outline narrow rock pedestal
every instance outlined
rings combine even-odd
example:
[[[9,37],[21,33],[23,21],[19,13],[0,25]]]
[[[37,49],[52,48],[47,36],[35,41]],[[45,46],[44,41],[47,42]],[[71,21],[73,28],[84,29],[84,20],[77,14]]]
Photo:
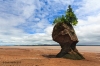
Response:
[[[59,44],[63,46],[61,46],[61,50],[56,56],[56,57],[61,58],[61,57],[69,59],[78,60],[85,59],[78,51],[75,46],[74,49],[72,46],[68,46],[68,44]]]

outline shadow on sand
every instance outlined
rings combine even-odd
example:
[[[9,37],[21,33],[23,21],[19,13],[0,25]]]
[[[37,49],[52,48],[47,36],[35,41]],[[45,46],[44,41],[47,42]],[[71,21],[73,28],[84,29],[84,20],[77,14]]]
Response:
[[[43,57],[50,58],[57,58],[56,55],[42,55]]]

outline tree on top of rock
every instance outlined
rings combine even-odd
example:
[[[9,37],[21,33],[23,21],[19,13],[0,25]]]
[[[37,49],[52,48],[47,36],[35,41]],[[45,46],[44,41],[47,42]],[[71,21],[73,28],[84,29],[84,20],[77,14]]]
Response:
[[[78,22],[76,16],[72,10],[71,5],[69,5],[65,15],[66,16],[62,15],[62,17],[59,17],[54,20],[54,25],[55,23],[52,33],[52,37],[55,42],[59,43],[60,47],[61,45],[61,49],[60,51],[56,56],[56,57],[60,57],[58,58],[63,57],[64,58],[78,60],[85,59],[78,51],[76,47],[76,45],[79,41],[76,34],[74,29],[73,26],[77,25]]]
[[[62,17],[59,17],[54,20],[53,24],[61,23],[62,22],[63,23],[70,24],[74,26],[76,26],[78,22],[77,19],[77,18],[73,11],[71,7],[71,5],[69,5],[65,15],[66,16],[62,15]]]

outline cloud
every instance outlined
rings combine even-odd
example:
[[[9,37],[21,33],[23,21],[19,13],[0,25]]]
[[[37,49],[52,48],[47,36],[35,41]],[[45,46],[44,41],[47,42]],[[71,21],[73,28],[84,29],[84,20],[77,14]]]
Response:
[[[76,29],[76,32],[78,36],[80,41],[79,44],[81,44],[85,45],[85,44],[89,45],[93,45],[98,44],[99,46],[100,40],[99,42],[100,37],[99,39],[100,35],[99,32],[100,34],[100,29],[99,31],[100,27],[99,24],[100,26],[100,21],[99,23],[100,19],[100,14],[99,14],[95,16],[88,16],[87,20],[79,20],[79,24],[78,25],[75,29]]]
[[[0,0],[0,45],[27,45],[44,44],[57,44],[56,42],[52,41],[52,37],[51,36],[53,27],[52,23],[54,19],[55,18],[64,14],[66,10],[68,5],[71,4],[75,13],[78,18],[79,23],[78,24],[75,28],[77,34],[80,42],[77,44],[85,44],[83,45],[90,44],[99,44],[100,42],[98,40],[100,35],[99,34],[100,30],[99,32],[100,26],[99,28],[100,14],[100,7],[99,0],[95,1],[96,0]]]
[[[84,18],[88,16],[93,16],[98,14],[99,12],[100,14],[100,7],[99,0],[94,1],[96,0],[84,0],[82,1],[81,1],[79,5],[81,6],[77,9],[76,10],[75,12],[79,15],[78,16]],[[83,16],[84,17],[82,17],[82,16]]]
[[[69,5],[73,3],[75,1],[73,0],[54,0],[55,2],[61,4],[62,2],[62,5],[67,5],[68,4]]]
[[[27,18],[33,14],[31,13],[34,13],[35,8],[34,3],[33,5],[31,0],[27,1],[26,0],[22,1],[16,0],[18,1],[12,0],[8,0],[2,1],[4,0],[0,1],[0,9],[1,7],[0,12],[0,28],[1,26],[0,31],[0,42],[1,40],[0,44],[4,45],[7,44],[17,44],[17,42],[16,42],[11,39],[12,37],[19,38],[26,34],[23,29],[17,28],[15,27],[21,24],[25,23]]]

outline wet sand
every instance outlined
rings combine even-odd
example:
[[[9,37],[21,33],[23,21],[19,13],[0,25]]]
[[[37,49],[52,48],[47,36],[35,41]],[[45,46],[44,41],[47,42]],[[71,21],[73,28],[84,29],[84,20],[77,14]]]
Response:
[[[79,51],[86,59],[82,60],[73,60],[61,58],[57,58],[55,57],[56,55],[60,50],[61,49],[60,46],[0,46],[0,66],[100,66],[100,46],[77,46],[77,48]]]

